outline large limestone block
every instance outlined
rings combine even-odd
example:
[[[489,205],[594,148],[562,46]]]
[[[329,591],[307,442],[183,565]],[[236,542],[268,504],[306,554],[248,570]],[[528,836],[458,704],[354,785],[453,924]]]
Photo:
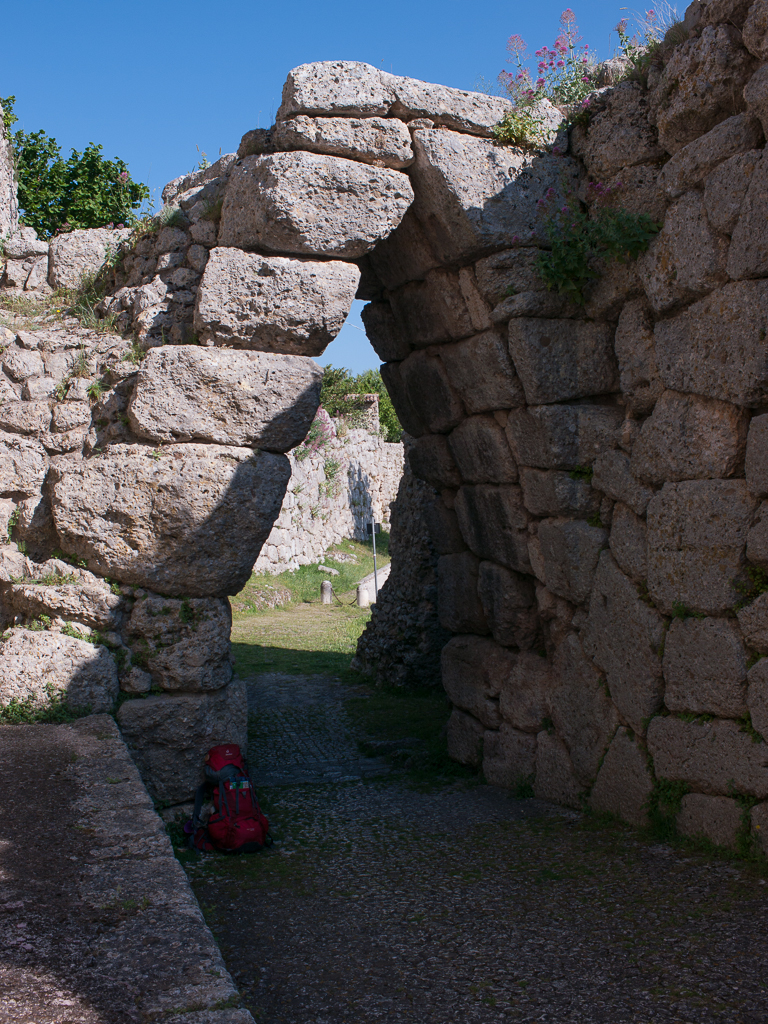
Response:
[[[613,500],[623,502],[639,515],[644,514],[653,492],[638,481],[633,473],[629,457],[623,451],[613,450],[600,454],[593,464],[592,488],[601,491]]]
[[[149,595],[136,602],[125,628],[125,634],[133,648],[133,662],[146,666],[151,675],[153,683],[169,691],[181,690],[190,691],[221,689],[232,679],[230,652],[231,611],[225,599],[208,598],[172,599]]]
[[[505,680],[514,668],[514,655],[490,639],[473,636],[456,636],[443,648],[441,656],[442,681],[448,697],[454,705],[470,713],[487,728],[498,728],[501,723],[498,698]]]
[[[545,405],[512,410],[507,418],[506,431],[517,465],[545,469],[574,470],[590,466],[601,452],[617,447],[619,429],[623,419],[623,411],[616,406],[582,405]]]
[[[452,88],[406,77],[390,76],[384,72],[383,77],[385,82],[390,82],[393,89],[395,100],[390,113],[406,121],[428,117],[439,126],[482,136],[491,136],[493,128],[510,108],[510,101],[502,97]],[[562,116],[545,100],[541,113],[551,130],[562,122]]]
[[[619,381],[618,369],[613,350],[613,328],[609,325],[570,320],[549,320],[514,318],[509,323],[509,341],[511,357],[522,382],[528,404],[538,405],[618,391]]]
[[[716,167],[728,158],[756,149],[762,143],[762,131],[758,120],[751,113],[742,113],[726,119],[704,135],[689,143],[677,152],[662,168],[659,180],[667,195],[674,200],[689,189],[701,186]]]
[[[337,156],[401,170],[409,166],[414,161],[410,134],[402,122],[394,118],[355,118],[313,117],[299,115],[287,121],[278,121],[272,130],[272,143],[280,150],[301,150]]]
[[[42,444],[33,439],[0,432],[0,494],[20,494],[28,497],[40,493],[48,468],[48,458]]]
[[[482,559],[494,561],[518,572],[530,572],[527,542],[527,514],[522,501],[522,490],[516,485],[465,485],[460,488],[456,497],[455,508],[463,538],[472,552]]]
[[[465,633],[484,634],[489,632],[488,626],[478,592],[479,572],[479,560],[469,552],[464,552],[444,555],[438,559],[437,565],[438,593],[438,617],[442,627],[455,633]]]
[[[506,249],[479,260],[475,265],[475,271],[478,288],[484,299],[494,308],[506,300],[521,294],[540,293],[544,295],[549,293],[538,269],[540,250],[536,247]]]
[[[0,703],[6,704],[12,701],[30,701],[37,705],[44,705],[54,698],[63,697],[69,707],[94,713],[112,713],[119,689],[116,664],[106,648],[64,634],[52,632],[33,632],[23,629],[13,629],[7,639],[0,641]]]
[[[108,258],[116,255],[121,243],[131,235],[130,229],[95,228],[91,229],[74,230],[52,239],[49,246],[48,281],[53,288],[77,288],[86,276],[96,274],[102,267]]]
[[[768,272],[768,232],[765,223],[768,212],[768,161],[761,159],[755,165],[740,210],[739,218],[733,231],[727,264],[728,275],[734,279],[765,277]]]
[[[756,497],[768,497],[768,414],[764,414],[753,417],[749,424],[745,461],[745,475],[749,489]]]
[[[220,445],[174,445],[170,451],[119,444],[88,460],[61,459],[52,471],[54,523],[64,550],[85,560],[92,571],[160,593],[221,596],[237,593],[248,579],[257,556],[279,512],[291,469],[285,456]]]
[[[762,593],[752,603],[738,610],[737,617],[746,645],[750,648],[764,654],[768,654],[768,593]]]
[[[763,0],[756,0],[750,7],[742,31],[742,38],[744,46],[756,57],[762,61],[768,60],[768,7]]]
[[[764,133],[768,124],[768,69],[765,64],[761,64],[747,83],[743,91],[743,95],[748,111],[760,120]]]
[[[499,730],[486,730],[484,736],[482,768],[484,777],[490,784],[508,788],[515,788],[531,781],[535,773],[536,747],[537,741],[536,736],[515,729],[506,722],[502,722]]]
[[[746,687],[747,665],[746,652],[737,628],[728,619],[703,618],[673,621],[665,641],[663,667],[666,684],[664,702],[669,710],[736,718],[746,714]]]
[[[63,581],[55,584],[36,582],[36,578],[49,580],[57,576],[45,564],[28,580],[13,583],[4,589],[3,600],[15,613],[33,619],[43,614],[82,624],[99,630],[112,630],[120,623],[122,599],[119,595],[113,594],[108,584],[89,573],[80,573],[81,579],[74,578],[73,582],[62,582],[76,576],[68,573],[60,577]]]
[[[740,33],[733,25],[706,26],[699,37],[690,38],[673,51],[650,98],[651,113],[655,115],[660,144],[669,152],[674,154],[685,145],[712,129],[715,125],[743,109],[741,91],[754,69],[754,60],[742,46]]]
[[[544,730],[537,735],[534,794],[537,798],[550,801],[580,810],[582,805],[583,788],[576,777],[567,747],[559,737]]]
[[[193,322],[203,342],[219,345],[309,356],[319,356],[339,332],[350,310],[360,278],[360,271],[355,265],[337,260],[322,262],[263,256],[229,248],[213,248],[199,286]]]
[[[38,239],[34,228],[23,227],[4,239],[3,247],[5,258],[15,260],[23,260],[34,256],[47,255],[49,250],[49,243]]]
[[[606,530],[591,526],[583,520],[561,519],[547,519],[539,524],[538,534],[544,565],[546,585],[554,594],[576,605],[584,603],[589,596],[600,552],[607,542],[608,534]]]
[[[683,835],[697,839],[705,839],[720,847],[735,848],[741,826],[742,808],[736,799],[722,796],[712,796],[699,793],[691,793],[683,796],[676,821],[678,831]]]
[[[452,711],[447,727],[447,743],[449,758],[467,766],[478,767],[482,764],[484,728],[481,722],[473,716],[455,707]]]
[[[645,827],[648,823],[648,803],[653,787],[653,781],[645,755],[626,728],[620,727],[617,732],[608,750],[590,795],[590,805],[594,811],[612,814],[638,827]]]
[[[750,813],[752,834],[764,855],[768,856],[768,803],[760,803],[753,807]]]
[[[733,720],[717,719],[706,722],[690,722],[671,716],[658,716],[650,723],[647,736],[648,748],[652,756],[657,777],[674,781],[684,782],[703,793],[715,795],[729,795],[734,791],[764,799],[768,794],[768,744],[761,742],[755,743],[750,735]]]
[[[626,722],[638,733],[644,733],[644,721],[660,709],[662,701],[663,685],[660,652],[664,634],[664,621],[657,611],[641,601],[634,585],[618,568],[608,551],[602,553],[589,607],[589,616],[583,638],[584,649],[605,672],[611,696]]]
[[[491,483],[500,484],[517,482],[518,472],[504,430],[492,415],[480,415],[467,418],[455,428],[449,436],[449,444],[463,481],[467,483]]]
[[[653,498],[648,507],[648,591],[655,604],[666,614],[670,614],[679,603],[690,611],[716,615],[732,608],[738,597],[734,584],[742,569],[745,546],[755,503],[743,480],[669,482]]]
[[[713,399],[666,390],[659,399],[651,415],[644,423],[639,437],[633,446],[631,464],[633,475],[651,484],[690,479],[728,478],[738,472],[743,465],[749,424],[749,412],[732,404]]]
[[[41,400],[37,401],[10,401],[0,404],[0,430],[38,437],[48,431],[51,423],[51,406],[50,401]]]
[[[599,512],[601,497],[585,480],[573,477],[570,473],[554,470],[541,470],[523,467],[520,471],[520,482],[522,486],[525,506],[533,515],[542,516],[587,518]]]
[[[411,206],[406,212],[396,231],[386,238],[379,241],[368,257],[371,268],[382,285],[388,289],[395,289],[411,281],[422,279],[429,271],[438,267],[441,261],[433,251],[425,229],[415,215]]]
[[[459,273],[443,270],[431,270],[422,281],[410,282],[388,295],[396,321],[404,337],[414,348],[424,348],[434,344],[464,339],[491,327],[489,311],[476,289],[476,284],[470,268],[464,268]]]
[[[764,737],[768,737],[768,659],[762,658],[750,669],[747,678],[748,687],[747,692],[747,706],[753,728]]]
[[[30,378],[39,376],[44,373],[44,364],[41,354],[36,351],[29,351],[15,347],[8,347],[2,354],[2,364],[6,374],[15,382],[22,383]]]
[[[229,180],[222,210],[218,241],[220,246],[261,249],[268,252],[355,259],[369,251],[396,228],[413,200],[413,190],[407,176],[399,171],[366,165],[339,157],[297,151],[247,157],[235,166]]]
[[[727,281],[726,264],[728,256],[728,242],[710,228],[701,192],[690,191],[668,210],[662,229],[637,261],[637,269],[647,297],[655,312],[660,314],[707,293]]]
[[[463,406],[458,396],[450,385],[447,373],[438,355],[424,351],[415,351],[401,365],[400,372],[408,401],[427,430],[434,433],[446,433],[458,425],[464,416]]]
[[[606,692],[601,674],[584,654],[578,636],[570,633],[556,651],[553,663],[555,682],[550,698],[551,716],[558,734],[563,738],[568,748],[576,777],[582,785],[590,785],[595,779],[603,756],[619,724],[617,711]]]
[[[320,403],[321,369],[308,357],[189,346],[166,346],[150,350],[140,366],[135,389],[128,407],[128,416],[133,430],[138,436],[161,442],[207,441],[223,445],[252,445],[268,451],[286,452],[304,440]]]
[[[416,408],[411,401],[406,387],[406,383],[402,372],[403,362],[390,362],[382,365],[380,372],[388,393],[392,401],[398,418],[406,433],[417,439],[428,430]]]
[[[411,346],[396,320],[389,301],[375,301],[368,304],[363,308],[360,315],[364,325],[366,335],[378,357],[384,362],[391,361],[399,361],[405,359],[412,350]]]
[[[477,589],[485,615],[485,619],[495,640],[504,646],[528,649],[534,644],[538,625],[533,584],[530,580],[492,562],[480,562]]]
[[[748,561],[764,569],[768,566],[768,501],[762,501],[759,507],[751,528],[747,536],[746,556]]]
[[[531,651],[525,651],[516,656],[513,671],[504,682],[500,696],[500,709],[503,719],[517,729],[526,732],[538,733],[542,729],[545,719],[549,716],[551,692],[556,678],[549,660]]]
[[[426,502],[424,509],[424,521],[433,546],[439,555],[457,553],[466,549],[460,530],[454,508],[448,508],[443,500],[436,497],[431,501]]]
[[[245,749],[247,741],[247,719],[248,711],[245,684],[239,680],[234,680],[229,686],[215,692],[152,696],[125,701],[117,713],[118,725],[146,786],[155,801],[166,801],[172,804],[190,800],[203,779],[204,754],[213,746],[232,742]]]
[[[526,403],[523,388],[511,362],[506,341],[495,331],[488,331],[474,337],[449,345],[440,346],[439,355],[447,374],[450,385],[460,398],[468,414],[473,414],[520,407]]]
[[[423,435],[414,442],[408,453],[409,464],[413,474],[437,489],[450,488],[458,488],[461,484],[461,478],[454,460],[447,438],[443,435]]]
[[[636,584],[647,581],[647,529],[646,522],[625,504],[617,502],[613,510],[609,543],[610,550],[621,570]]]
[[[515,240],[544,239],[538,203],[553,188],[555,193],[553,201],[563,201],[564,189],[575,186],[577,175],[576,164],[569,158],[540,154],[532,155],[518,149],[497,146],[493,142],[443,130],[425,129],[414,132],[415,162],[409,171],[418,197],[414,204],[414,211],[425,226],[432,246],[444,262],[461,261],[509,246]]]
[[[615,350],[620,372],[620,386],[628,407],[634,414],[645,415],[651,411],[663,388],[659,375],[655,351],[653,319],[646,300],[640,299],[627,302],[620,315],[615,336]]]
[[[764,342],[768,319],[768,281],[745,281],[727,284],[673,318],[659,322],[655,328],[656,355],[662,380],[667,388],[682,392],[691,392],[744,406],[760,406],[768,400],[768,348]]]
[[[704,194],[704,203],[708,220],[712,228],[723,234],[731,235],[736,227],[748,188],[762,155],[762,150],[753,150],[724,161],[707,179]]]
[[[590,176],[603,182],[610,175],[637,164],[654,163],[664,156],[664,150],[659,146],[655,131],[648,119],[648,96],[638,82],[624,82],[607,91],[595,104],[597,110],[591,118],[587,130],[577,127],[571,134],[573,152],[583,159]]]

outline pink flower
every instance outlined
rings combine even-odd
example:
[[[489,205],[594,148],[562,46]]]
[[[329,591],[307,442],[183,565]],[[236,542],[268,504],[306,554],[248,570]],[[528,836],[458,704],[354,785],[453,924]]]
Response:
[[[514,244],[520,241],[520,240],[518,235],[514,235],[511,240],[511,243]]]
[[[526,48],[526,43],[519,34],[514,34],[509,39],[507,43],[507,50],[514,56],[523,54]]]
[[[587,83],[591,80],[590,79],[588,75],[586,75],[582,77],[582,81],[586,83]]]
[[[572,24],[575,20],[575,13],[569,8],[562,12],[561,19],[561,23],[565,26]]]
[[[119,176],[120,180],[123,182],[127,182],[129,178],[129,175],[127,171],[123,171]]]
[[[544,86],[546,83],[546,79],[542,77],[536,80],[536,84],[539,88],[540,87]]]
[[[557,67],[559,68],[563,68],[565,65],[564,61],[561,60],[557,62]]]
[[[569,207],[566,205],[564,205],[561,209],[561,213],[566,213],[569,211]]]

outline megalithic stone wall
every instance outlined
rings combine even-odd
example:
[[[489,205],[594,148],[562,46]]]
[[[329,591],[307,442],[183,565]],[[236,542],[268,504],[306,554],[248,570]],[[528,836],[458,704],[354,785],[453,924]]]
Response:
[[[4,128],[2,104],[0,107],[0,241],[16,230],[18,222],[18,208],[14,167],[13,152],[9,132]]]
[[[166,187],[163,227],[126,247],[101,310],[135,331],[146,354],[138,369],[120,359],[128,343],[99,341],[85,352],[109,388],[91,411],[76,377],[63,403],[54,383],[69,359],[66,337],[33,342],[22,334],[3,353],[3,498],[36,563],[5,547],[4,606],[17,623],[1,650],[3,678],[18,689],[54,660],[95,699],[95,655],[71,649],[60,622],[109,620],[115,658],[100,694],[154,687],[157,695],[123,703],[118,718],[156,797],[179,801],[191,791],[202,751],[215,736],[236,739],[245,727],[242,685],[229,680],[227,596],[241,587],[278,512],[289,474],[284,454],[304,436],[317,404],[319,370],[311,361],[337,332],[355,295],[370,300],[363,317],[400,419],[415,442],[409,456],[412,472],[437,492],[428,515],[437,561],[437,610],[440,627],[454,635],[442,650],[442,681],[454,706],[449,729],[450,752],[504,786],[530,780],[537,795],[576,807],[585,802],[641,824],[657,797],[683,796],[676,817],[681,830],[733,845],[743,824],[743,805],[768,836],[768,690],[761,655],[768,652],[766,509],[768,494],[768,257],[764,147],[768,115],[767,0],[696,2],[685,15],[685,39],[649,70],[648,81],[611,83],[592,96],[588,123],[558,133],[559,113],[547,108],[553,148],[535,153],[495,145],[490,136],[506,101],[407,80],[352,61],[304,65],[290,73],[274,130],[247,132],[239,152]],[[664,227],[636,264],[612,264],[580,307],[545,289],[535,264],[546,239],[539,209],[572,190],[589,209],[603,202],[657,217]],[[51,584],[53,545],[80,560],[77,579]],[[35,633],[20,628],[42,606],[55,612],[51,630]]]

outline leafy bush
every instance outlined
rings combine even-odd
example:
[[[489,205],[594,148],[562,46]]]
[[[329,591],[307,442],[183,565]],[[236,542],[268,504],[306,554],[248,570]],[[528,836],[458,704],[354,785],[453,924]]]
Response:
[[[347,368],[335,368],[329,365],[324,370],[321,392],[321,404],[331,416],[343,415],[353,427],[358,414],[358,422],[362,422],[364,413],[360,403],[351,395],[379,394],[379,417],[382,434],[387,442],[400,442],[402,429],[379,370],[368,370],[354,377]]]
[[[117,157],[113,162],[102,157],[103,146],[90,143],[82,153],[73,149],[69,159],[64,159],[55,138],[48,137],[43,130],[30,133],[20,130],[9,134],[14,148],[21,222],[35,229],[40,237],[48,238],[63,230],[112,226],[130,226],[138,221],[135,212],[150,195],[148,186],[132,181],[126,164]],[[8,131],[17,119],[13,112],[14,96],[1,99],[4,124]]]

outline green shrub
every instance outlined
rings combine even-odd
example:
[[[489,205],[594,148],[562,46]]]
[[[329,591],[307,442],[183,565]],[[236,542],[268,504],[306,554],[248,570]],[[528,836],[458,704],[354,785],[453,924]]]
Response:
[[[387,442],[400,442],[402,428],[379,370],[368,370],[356,376],[352,375],[346,368],[335,368],[329,365],[324,370],[321,391],[321,405],[332,416],[343,415],[352,427],[363,423],[364,411],[352,395],[379,394],[379,420],[382,434]]]
[[[10,134],[14,149],[21,220],[25,225],[33,227],[41,238],[48,238],[64,230],[134,224],[137,220],[135,212],[150,195],[148,187],[131,179],[127,166],[121,159],[104,160],[102,146],[91,143],[81,153],[73,149],[69,158],[64,159],[57,141],[42,130],[30,133],[20,130]],[[13,112],[14,97],[0,99],[3,109],[3,120],[7,131],[17,119]]]

